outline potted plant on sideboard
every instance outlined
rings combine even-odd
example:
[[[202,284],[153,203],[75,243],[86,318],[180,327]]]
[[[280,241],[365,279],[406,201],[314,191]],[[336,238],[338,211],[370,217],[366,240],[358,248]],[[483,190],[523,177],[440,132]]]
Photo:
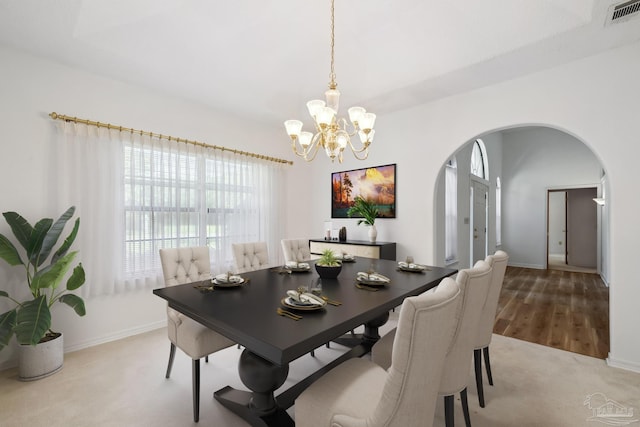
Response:
[[[363,218],[358,220],[357,225],[364,224],[370,226],[368,234],[370,242],[375,243],[377,236],[377,230],[375,226],[375,220],[379,213],[378,209],[374,203],[359,196],[357,196],[354,200],[353,204],[346,213],[350,218],[355,215],[362,217]]]
[[[0,257],[11,266],[21,266],[25,269],[26,283],[29,289],[30,297],[23,300],[13,299],[6,290],[0,290],[0,297],[8,298],[15,304],[14,308],[0,315],[0,350],[7,346],[11,338],[15,335],[19,345],[18,354],[18,368],[20,380],[33,380],[49,376],[62,368],[64,350],[62,333],[51,331],[51,306],[58,301],[71,307],[80,317],[85,315],[85,305],[81,297],[66,291],[74,291],[85,283],[85,273],[81,263],[76,266],[66,282],[65,289],[58,288],[71,266],[78,252],[69,250],[77,235],[80,222],[79,218],[76,219],[72,231],[60,246],[53,251],[68,220],[72,218],[76,208],[72,206],[63,213],[55,222],[50,218],[43,218],[33,226],[24,218],[16,212],[7,212],[3,214],[22,250],[18,250],[8,238],[0,233]]]

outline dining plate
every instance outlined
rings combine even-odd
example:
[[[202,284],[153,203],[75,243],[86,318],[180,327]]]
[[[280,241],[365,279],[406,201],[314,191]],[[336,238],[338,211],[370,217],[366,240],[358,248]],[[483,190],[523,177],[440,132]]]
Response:
[[[288,269],[292,271],[293,272],[307,272],[311,271],[311,267],[309,266],[307,267],[285,267]]]
[[[356,261],[355,257],[350,257],[352,258],[342,258],[342,263],[355,263]]]
[[[288,308],[305,311],[314,311],[322,309],[327,303],[321,305],[317,304],[301,303],[297,302],[290,297],[286,297],[281,300],[282,305]]]
[[[243,277],[240,281],[226,282],[221,282],[216,279],[213,279],[212,282],[215,287],[224,288],[229,288],[238,287],[245,283],[245,279]]]
[[[389,281],[377,280],[370,280],[363,278],[359,277],[355,279],[358,283],[369,286],[381,287],[386,285],[390,283]]]
[[[423,272],[427,270],[427,268],[423,266],[412,268],[413,267],[403,266],[398,266],[398,269],[402,271],[409,272],[419,272],[419,273]]]

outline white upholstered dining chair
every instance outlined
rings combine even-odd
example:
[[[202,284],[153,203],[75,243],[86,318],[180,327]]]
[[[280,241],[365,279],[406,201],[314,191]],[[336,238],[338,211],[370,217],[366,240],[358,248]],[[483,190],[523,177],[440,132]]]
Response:
[[[498,303],[509,258],[506,252],[499,250],[495,254],[487,256],[486,261],[492,268],[492,274],[488,294],[482,312],[478,326],[478,332],[476,336],[474,351],[474,366],[478,398],[480,407],[485,407],[484,394],[482,378],[482,362],[481,353],[484,353],[485,366],[489,384],[493,386],[493,381],[491,372],[489,352],[489,346],[491,342]]]
[[[232,244],[233,255],[236,271],[238,273],[248,272],[269,267],[270,263],[268,249],[266,242],[249,242],[247,243],[238,243]]]
[[[401,307],[390,368],[386,370],[365,358],[353,358],[339,365],[320,378],[302,393],[295,401],[295,423],[297,427],[375,427],[379,426],[396,427],[406,427],[431,425],[433,419],[444,359],[453,337],[457,322],[459,287],[453,279],[445,278],[436,291],[405,299]]]
[[[305,239],[282,239],[281,244],[285,261],[285,262],[295,262],[308,261],[311,257],[309,245],[309,241]]]
[[[453,397],[456,393],[460,393],[466,427],[470,427],[470,419],[467,398],[467,384],[471,366],[472,354],[476,339],[479,319],[488,293],[492,270],[490,266],[484,261],[478,261],[473,268],[460,270],[457,275],[456,280],[460,288],[461,296],[458,304],[459,318],[450,349],[447,353],[439,388],[439,395],[444,396],[445,412],[445,423],[447,427],[454,427]],[[389,366],[393,357],[392,351],[395,350],[394,338],[396,333],[395,329],[381,338],[372,348],[372,360],[384,368]]]
[[[175,354],[176,346],[192,358],[192,374],[193,416],[196,423],[199,419],[200,365],[200,359],[234,344],[231,340],[167,306],[168,328],[168,336],[171,342],[169,360],[166,373],[166,378],[170,377]],[[182,248],[159,249],[165,285],[169,286],[210,279],[209,247],[190,247]]]

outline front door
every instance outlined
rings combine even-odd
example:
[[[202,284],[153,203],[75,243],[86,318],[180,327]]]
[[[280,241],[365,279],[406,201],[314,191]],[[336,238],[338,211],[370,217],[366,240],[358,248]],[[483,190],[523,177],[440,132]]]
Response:
[[[487,220],[488,192],[489,188],[486,184],[473,180],[471,182],[471,193],[472,201],[471,206],[472,210],[471,249],[471,267],[476,261],[485,259],[487,254]]]

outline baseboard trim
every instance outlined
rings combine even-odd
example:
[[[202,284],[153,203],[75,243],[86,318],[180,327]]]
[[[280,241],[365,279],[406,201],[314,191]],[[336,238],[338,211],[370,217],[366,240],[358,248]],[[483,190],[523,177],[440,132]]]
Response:
[[[640,374],[640,364],[632,362],[619,360],[611,356],[610,352],[606,362],[608,366],[622,369],[635,372]]]
[[[65,353],[67,353],[83,349],[110,342],[147,332],[166,327],[166,320],[160,320],[162,321],[153,322],[148,324],[127,329],[111,334],[106,335],[72,345],[72,346],[65,347]]]
[[[535,269],[544,270],[545,266],[544,265],[532,264],[520,263],[508,261],[508,266],[524,268],[528,268]]]
[[[139,326],[123,330],[110,334],[88,340],[69,346],[65,346],[64,350],[64,354],[76,351],[125,338],[132,336],[166,327],[166,320],[160,320],[162,321],[153,322],[146,325]],[[17,367],[17,357],[13,357],[0,363],[0,371]]]

